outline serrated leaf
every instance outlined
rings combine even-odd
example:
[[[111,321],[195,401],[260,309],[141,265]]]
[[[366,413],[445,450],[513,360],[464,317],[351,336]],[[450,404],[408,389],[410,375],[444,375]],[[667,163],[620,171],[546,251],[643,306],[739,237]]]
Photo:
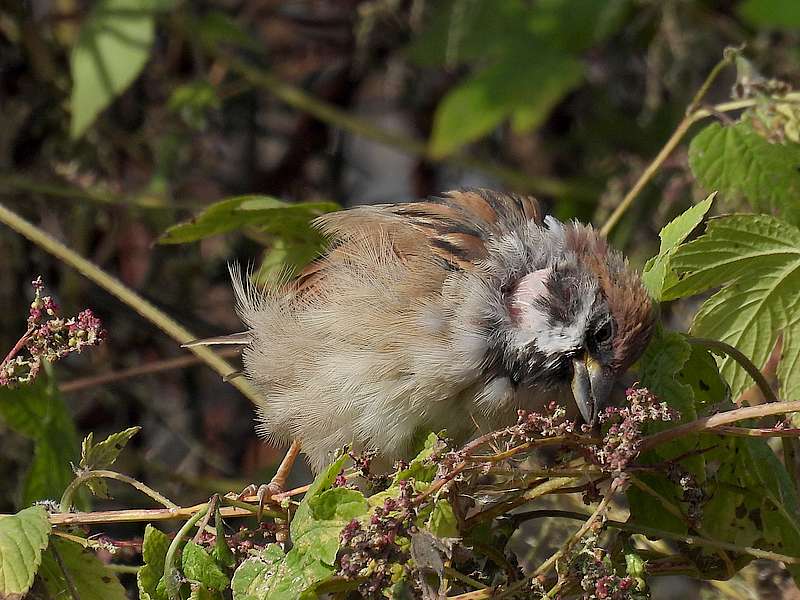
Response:
[[[59,393],[50,367],[46,366],[33,383],[13,389],[0,386],[0,415],[10,428],[34,441],[33,460],[23,481],[22,504],[29,505],[38,500],[58,498],[74,476],[70,464],[78,459],[78,437],[71,415]],[[78,504],[85,508],[85,502]]]
[[[207,588],[211,590],[221,591],[227,588],[230,582],[227,576],[216,563],[213,557],[206,552],[205,549],[190,539],[184,547],[182,553],[182,568],[184,576],[189,580],[198,582]]]
[[[743,198],[757,211],[773,214],[780,214],[786,221],[800,223],[800,170],[800,144],[789,142],[782,144],[772,143],[754,131],[748,122],[742,121],[726,127],[716,122],[704,128],[692,141],[689,150],[689,161],[692,171],[702,186],[710,190],[719,190],[722,199],[728,201]]]
[[[279,545],[271,544],[257,554],[243,561],[234,574],[231,585],[234,600],[309,600],[317,597],[312,590],[334,573],[334,569],[315,558],[312,553],[300,553],[294,548],[285,556]]]
[[[113,465],[119,455],[133,436],[140,431],[141,426],[135,426],[112,434],[97,444],[93,444],[93,434],[89,433],[83,441],[81,449],[81,457],[80,466],[86,470],[105,469]]]
[[[325,213],[337,210],[340,206],[331,202],[287,203],[271,197],[251,195],[227,199],[213,204],[191,220],[171,227],[164,232],[158,240],[159,244],[174,244],[192,242],[208,237],[224,233],[247,226],[282,237],[307,237],[313,219]]]
[[[763,215],[735,215],[710,219],[706,234],[679,248],[673,256],[670,263],[681,279],[663,293],[666,298],[676,298],[696,294],[723,284],[728,285],[708,299],[695,315],[691,329],[692,335],[725,341],[743,352],[758,368],[762,368],[771,354],[780,331],[796,323],[800,317],[800,230],[774,217]],[[730,385],[733,397],[737,398],[751,383],[745,371],[733,360],[726,356],[720,362],[722,375]]]
[[[157,593],[158,585],[163,576],[166,554],[170,544],[170,538],[150,524],[146,525],[142,547],[142,553],[144,564],[137,573],[137,584],[140,600],[155,600],[163,596]]]
[[[491,131],[505,119],[513,116],[512,122],[516,131],[521,132],[537,127],[547,116],[558,100],[581,81],[583,76],[583,65],[572,56],[540,47],[536,48],[526,47],[524,54],[513,61],[501,61],[484,68],[450,91],[438,106],[435,114],[430,144],[430,153],[436,157],[442,157],[450,154],[465,144],[478,139]]]
[[[46,510],[41,506],[32,506],[13,515],[0,518],[0,597],[15,600],[21,598],[31,586],[35,575],[41,563],[43,550],[47,547],[49,534],[51,529]]]
[[[128,600],[125,590],[114,573],[108,570],[92,551],[85,549],[79,544],[69,541],[53,538],[50,546],[44,555],[39,575],[52,598],[59,598],[70,588],[66,576],[74,587],[80,600]],[[53,550],[57,551],[60,565]]]
[[[800,4],[795,0],[746,0],[737,7],[738,14],[751,25],[758,27],[773,27],[779,29],[785,29],[800,28]]]
[[[444,499],[438,499],[434,505],[430,518],[428,519],[427,526],[433,535],[442,538],[455,538],[460,536],[457,520],[452,507],[448,500]]]
[[[141,0],[101,0],[95,3],[91,11],[82,24],[78,40],[71,54],[70,63],[73,86],[71,97],[72,117],[70,130],[73,139],[79,138],[105,108],[132,83],[142,70],[149,57],[155,34],[153,8],[151,3]]]
[[[642,281],[651,296],[656,300],[660,300],[667,276],[670,272],[667,265],[670,258],[675,250],[702,221],[712,204],[716,193],[712,193],[705,200],[690,208],[667,224],[660,232],[659,236],[661,241],[658,255],[650,259],[646,264],[642,274]]]

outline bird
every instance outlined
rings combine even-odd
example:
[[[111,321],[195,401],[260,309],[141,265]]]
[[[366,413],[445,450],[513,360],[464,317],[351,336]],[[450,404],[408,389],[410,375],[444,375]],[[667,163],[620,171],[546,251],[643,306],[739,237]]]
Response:
[[[327,248],[295,277],[260,288],[233,268],[237,311],[247,330],[211,341],[243,345],[243,371],[262,399],[257,406],[257,431],[271,443],[292,445],[287,459],[291,464],[301,449],[315,473],[321,471],[340,447],[376,452],[386,465],[409,456],[422,435],[444,429],[452,440],[467,440],[481,429],[489,430],[516,422],[518,410],[539,410],[557,401],[573,417],[593,426],[607,403],[615,382],[642,355],[654,328],[655,308],[636,271],[596,230],[577,221],[562,222],[545,214],[534,197],[468,188],[406,203],[361,206],[323,215],[313,222],[327,239]],[[284,483],[273,478],[272,492]],[[287,475],[285,463],[276,478]]]

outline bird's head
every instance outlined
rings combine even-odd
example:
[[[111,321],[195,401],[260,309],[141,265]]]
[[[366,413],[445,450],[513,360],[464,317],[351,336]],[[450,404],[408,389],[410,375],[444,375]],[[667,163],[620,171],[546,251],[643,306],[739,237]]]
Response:
[[[604,239],[590,227],[574,222],[565,225],[548,216],[543,227],[532,224],[526,238],[498,240],[489,255],[502,281],[502,307],[498,306],[499,321],[495,325],[495,339],[503,367],[515,384],[547,389],[570,387],[577,407],[586,423],[593,425],[607,402],[614,383],[642,353],[652,333],[654,321],[653,305],[639,278],[619,252],[610,248]]]

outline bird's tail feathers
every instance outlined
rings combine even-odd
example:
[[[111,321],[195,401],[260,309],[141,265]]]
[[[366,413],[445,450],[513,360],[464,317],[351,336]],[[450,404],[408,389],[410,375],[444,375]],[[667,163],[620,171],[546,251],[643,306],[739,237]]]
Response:
[[[194,340],[182,344],[182,347],[187,348],[199,346],[226,345],[248,345],[252,340],[251,334],[248,330],[243,332]]]

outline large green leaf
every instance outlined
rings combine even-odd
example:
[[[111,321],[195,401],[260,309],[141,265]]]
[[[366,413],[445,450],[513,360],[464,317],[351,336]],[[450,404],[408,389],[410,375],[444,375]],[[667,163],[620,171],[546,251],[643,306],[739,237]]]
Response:
[[[23,510],[14,515],[0,518],[0,598],[15,600],[21,598],[31,586],[42,559],[42,551],[47,547],[50,528],[46,510],[41,506],[34,506]]]
[[[647,261],[642,274],[642,281],[650,294],[655,300],[660,300],[668,275],[672,274],[667,265],[670,258],[676,249],[701,222],[710,208],[716,194],[712,193],[708,198],[687,210],[669,223],[661,230],[659,236],[661,241],[658,255]]]
[[[698,180],[706,189],[719,191],[723,199],[730,201],[742,198],[757,211],[776,214],[793,223],[800,223],[800,144],[789,141],[783,144],[772,143],[754,131],[748,122],[743,121],[725,126],[713,122],[692,139],[689,150],[689,161],[692,171]]]
[[[446,95],[435,113],[430,149],[434,156],[446,156],[467,143],[480,138],[510,117],[514,131],[523,132],[539,126],[559,100],[582,81],[584,70],[578,54],[605,38],[619,27],[629,4],[627,0],[600,2],[592,0],[547,0],[529,4],[520,0],[499,0],[490,3],[453,0],[433,4],[428,25],[410,49],[411,58],[421,64],[434,65],[478,64],[480,68]]]
[[[298,523],[292,522],[292,542],[299,550],[310,553],[326,564],[333,565],[339,545],[339,535],[342,530],[350,521],[367,513],[369,506],[367,500],[360,491],[344,488],[336,488],[328,490],[309,500],[311,518],[302,520]]]
[[[34,441],[34,453],[33,460],[23,483],[22,504],[29,505],[37,500],[58,498],[74,476],[69,463],[78,461],[78,438],[72,419],[52,377],[51,369],[47,367],[40,373],[35,382],[12,389],[0,387],[0,415],[10,428]]]
[[[778,366],[777,374],[781,385],[781,398],[786,401],[800,400],[800,320],[796,320],[794,324],[788,327],[784,330],[781,360]]]
[[[80,137],[102,111],[133,82],[143,68],[149,57],[154,38],[154,20],[152,3],[145,0],[98,0],[82,24],[77,43],[73,49],[70,61],[73,86],[71,98],[72,115],[71,134],[74,139]]]
[[[227,199],[213,204],[191,220],[173,226],[166,230],[159,239],[160,244],[175,244],[191,242],[248,226],[267,233],[287,238],[307,237],[311,220],[327,212],[335,211],[340,207],[332,202],[287,203],[268,196],[249,195]]]
[[[676,298],[700,293],[712,287],[729,284],[706,301],[695,316],[691,329],[693,335],[721,340],[738,348],[760,368],[764,366],[782,329],[794,326],[800,318],[800,230],[774,217],[763,215],[734,215],[712,219],[705,235],[679,248],[673,256],[670,265],[678,272],[680,280],[663,292],[666,298]],[[727,356],[721,359],[721,371],[736,398],[750,384],[746,372]],[[781,371],[785,378],[784,385],[793,390],[800,375],[788,373],[784,367]]]
[[[94,553],[83,548],[80,544],[60,539],[54,538],[43,558],[39,575],[52,599],[69,595],[70,586],[73,586],[78,598],[82,600],[127,600],[126,592],[115,574],[107,569]]]
[[[583,68],[580,62],[570,55],[543,47],[533,47],[529,45],[514,60],[501,61],[483,69],[449,92],[437,108],[434,119],[430,150],[434,156],[445,156],[467,143],[480,138],[492,130],[507,118],[511,117],[514,129],[521,132],[534,128],[543,122],[555,104],[570,90],[580,83],[583,77]]]

